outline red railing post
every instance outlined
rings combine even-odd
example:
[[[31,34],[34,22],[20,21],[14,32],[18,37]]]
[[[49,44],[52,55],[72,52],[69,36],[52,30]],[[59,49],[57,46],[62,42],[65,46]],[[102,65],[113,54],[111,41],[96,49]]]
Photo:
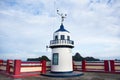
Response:
[[[83,72],[86,71],[86,61],[84,59],[82,62],[82,70]]]
[[[2,66],[3,64],[3,60],[0,60],[0,66]],[[0,68],[0,70],[2,70],[1,67]]]
[[[10,65],[11,67],[10,63],[11,64],[13,60],[7,60],[6,70],[6,74],[7,72],[9,75],[10,71]]]
[[[46,73],[46,61],[44,60],[40,62],[42,63],[42,69],[41,73],[44,74]]]
[[[111,72],[115,72],[115,65],[114,60],[110,60]]]
[[[0,59],[0,64],[3,63],[3,60]]]
[[[104,70],[105,72],[109,72],[109,64],[108,60],[104,60]]]
[[[0,65],[4,64],[3,63],[3,60],[0,60]]]
[[[21,60],[15,60],[14,63],[14,75],[20,75],[21,64]]]

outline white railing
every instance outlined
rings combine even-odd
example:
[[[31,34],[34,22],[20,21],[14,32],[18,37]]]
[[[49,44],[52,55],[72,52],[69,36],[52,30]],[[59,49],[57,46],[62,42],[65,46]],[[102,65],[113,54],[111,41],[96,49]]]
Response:
[[[69,45],[73,46],[74,45],[74,41],[70,40],[51,40],[50,42],[50,46],[57,45]]]

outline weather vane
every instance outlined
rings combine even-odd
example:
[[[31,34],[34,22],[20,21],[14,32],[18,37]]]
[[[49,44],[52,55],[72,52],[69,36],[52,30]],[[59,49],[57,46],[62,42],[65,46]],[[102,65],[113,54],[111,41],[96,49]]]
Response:
[[[59,10],[57,10],[57,14],[61,16],[61,24],[62,22],[63,24],[64,18],[66,18],[67,14],[59,13]]]

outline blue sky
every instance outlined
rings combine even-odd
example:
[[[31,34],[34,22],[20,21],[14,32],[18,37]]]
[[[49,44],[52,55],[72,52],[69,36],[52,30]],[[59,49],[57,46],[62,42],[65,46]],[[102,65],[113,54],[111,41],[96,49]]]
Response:
[[[30,58],[35,58],[44,55],[51,57],[51,49],[46,50],[46,45],[49,45],[50,40],[52,40],[53,36],[53,32],[57,30],[59,28],[60,24],[60,18],[61,17],[56,14],[56,8],[57,10],[58,8],[61,13],[66,13],[67,17],[64,22],[64,25],[67,30],[71,32],[71,36],[75,43],[75,47],[73,50],[73,55],[77,52],[79,52],[82,56],[86,57],[87,56],[91,56],[102,59],[116,59],[114,58],[120,59],[120,0],[68,0],[70,1],[64,0],[0,0],[0,59],[21,59],[25,60],[29,57]]]

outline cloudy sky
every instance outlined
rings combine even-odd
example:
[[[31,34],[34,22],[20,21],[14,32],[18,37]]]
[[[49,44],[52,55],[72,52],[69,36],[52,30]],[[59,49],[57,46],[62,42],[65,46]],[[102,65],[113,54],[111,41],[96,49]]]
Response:
[[[61,18],[56,13],[57,8],[62,13],[66,13],[67,17],[64,22],[64,25],[67,30],[71,32],[71,36],[75,43],[75,47],[73,50],[73,55],[77,52],[79,52],[82,56],[86,57],[87,56],[92,56],[101,59],[120,59],[120,0],[68,0],[17,0],[0,0],[0,59],[20,59],[25,60],[29,57],[30,58],[35,58],[40,56],[45,55],[49,57],[51,56],[51,49],[46,50],[46,45],[49,45],[50,40],[52,40],[53,36],[53,32],[59,29]]]

